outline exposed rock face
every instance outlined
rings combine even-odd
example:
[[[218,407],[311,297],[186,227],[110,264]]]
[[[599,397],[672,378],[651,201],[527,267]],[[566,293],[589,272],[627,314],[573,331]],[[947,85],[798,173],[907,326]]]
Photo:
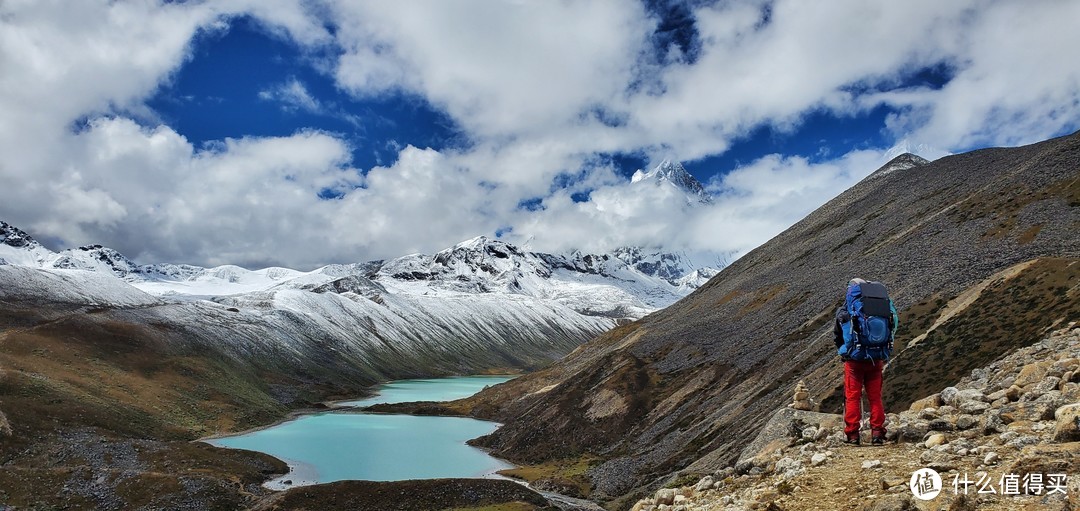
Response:
[[[473,399],[475,413],[507,423],[480,443],[518,462],[542,461],[556,456],[593,455],[610,460],[591,471],[596,498],[618,498],[636,485],[659,480],[681,469],[708,472],[737,459],[747,438],[754,436],[774,411],[790,402],[792,384],[803,378],[824,412],[838,411],[842,405],[842,368],[831,340],[833,313],[852,274],[884,281],[901,312],[896,353],[887,370],[885,396],[887,411],[905,407],[1005,354],[1043,337],[1048,327],[1065,318],[1080,317],[1080,296],[1074,284],[1080,276],[1080,239],[1074,233],[1080,218],[1080,133],[1030,146],[976,151],[891,171],[860,182],[769,242],[735,262],[693,294],[662,311],[598,337],[551,368],[513,381]],[[590,421],[583,398],[605,389],[634,389],[627,412]],[[965,395],[963,414],[988,420],[987,429],[1000,428],[984,400]],[[1044,417],[1059,400],[1051,394],[1009,412]],[[911,421],[904,438],[929,430],[930,418]],[[538,445],[536,438],[558,439],[558,446]],[[903,349],[918,336],[922,339],[912,349]]]

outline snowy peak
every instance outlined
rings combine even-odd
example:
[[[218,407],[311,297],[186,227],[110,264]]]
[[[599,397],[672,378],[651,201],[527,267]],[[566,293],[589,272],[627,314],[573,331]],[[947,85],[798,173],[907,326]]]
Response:
[[[142,271],[138,265],[116,250],[98,245],[90,245],[72,249],[61,251],[56,259],[51,263],[51,267],[59,269],[72,269],[94,271],[106,271],[122,278]]]
[[[871,177],[880,177],[896,171],[901,171],[929,164],[928,160],[912,153],[904,153],[897,156],[880,168],[871,174]]]
[[[38,266],[55,257],[55,253],[43,246],[27,233],[16,227],[0,220],[0,265]]]
[[[0,244],[6,245],[10,247],[19,248],[32,249],[40,246],[40,244],[24,231],[3,221],[0,221]]]
[[[711,197],[698,180],[691,175],[679,162],[672,162],[666,159],[648,172],[637,170],[631,178],[631,183],[651,183],[655,186],[673,186],[686,194],[688,203],[712,203]]]

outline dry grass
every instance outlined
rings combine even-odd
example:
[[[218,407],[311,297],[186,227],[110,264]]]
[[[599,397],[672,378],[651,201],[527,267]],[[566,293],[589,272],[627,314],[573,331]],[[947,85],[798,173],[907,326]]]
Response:
[[[586,455],[573,458],[559,459],[537,464],[527,465],[512,469],[502,470],[499,474],[532,483],[545,481],[566,489],[562,492],[568,495],[586,498],[591,492],[591,483],[587,475],[588,470],[602,461],[598,457]]]
[[[1080,318],[1080,291],[1075,287],[1080,278],[1080,259],[1048,258],[1039,260],[1016,276],[988,286],[975,302],[946,322],[928,333],[920,343],[896,357],[889,367],[884,397],[891,408],[905,408],[914,400],[940,390],[942,384],[957,381],[973,369],[984,366],[1013,350],[1034,343],[1055,325],[1047,323],[1046,318]],[[932,305],[941,302],[940,297],[931,302],[924,302],[908,310],[905,315],[913,328],[902,329],[902,340],[909,340],[922,333],[918,328],[933,323],[939,311]]]

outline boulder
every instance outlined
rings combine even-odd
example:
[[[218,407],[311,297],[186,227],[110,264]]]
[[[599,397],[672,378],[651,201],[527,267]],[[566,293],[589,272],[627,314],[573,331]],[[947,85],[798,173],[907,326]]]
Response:
[[[978,423],[977,419],[973,415],[965,414],[958,417],[956,421],[956,428],[960,430],[967,430],[972,428]]]
[[[715,482],[713,476],[706,476],[700,480],[694,487],[695,492],[700,493],[708,490],[712,488]]]
[[[918,412],[928,408],[938,408],[942,403],[941,394],[933,394],[912,403],[909,408],[910,411]]]
[[[984,415],[983,424],[983,434],[988,435],[1005,432],[1007,427],[1001,415],[1000,410],[994,410]]]
[[[969,401],[965,401],[960,403],[958,408],[962,413],[967,414],[977,415],[981,414],[991,407],[988,403],[980,401],[971,400]]]
[[[792,444],[796,435],[800,438],[803,430],[810,426],[814,426],[818,428],[833,428],[843,423],[841,415],[799,410],[788,407],[777,409],[756,436],[742,451],[736,464],[737,469],[745,463],[757,457],[769,454]]]
[[[947,443],[946,435],[938,433],[931,435],[924,443],[924,445],[927,449]]]
[[[1029,402],[1023,401],[1008,406],[1001,409],[1001,419],[1007,424],[1019,421],[1029,421],[1034,422],[1044,420],[1052,420],[1056,407],[1054,402]]]
[[[653,508],[655,506],[655,502],[650,499],[644,499],[638,501],[631,509],[631,511],[642,511]]]
[[[1080,403],[1073,403],[1059,408],[1055,411],[1054,415],[1056,422],[1054,433],[1054,441],[1059,443],[1064,442],[1069,442],[1080,441]]]
[[[952,405],[956,400],[959,390],[955,387],[945,387],[940,394],[941,403],[943,404]]]
[[[1046,377],[1052,364],[1050,361],[1041,361],[1028,364],[1023,367],[1017,376],[1014,385],[1021,387],[1029,385],[1037,384]]]
[[[955,427],[952,423],[945,419],[937,419],[929,421],[929,429],[932,431],[951,431],[955,429]]]
[[[1061,394],[1067,401],[1072,402],[1080,401],[1080,384],[1071,382],[1064,382],[1061,387]]]
[[[0,437],[11,437],[13,434],[10,424],[4,413],[0,410]]]
[[[823,453],[815,453],[811,458],[811,466],[819,466],[824,464],[827,460],[827,455]]]
[[[1034,387],[1033,391],[1041,395],[1051,391],[1059,389],[1063,378],[1051,376],[1047,376]]]
[[[1038,473],[1045,474],[1070,474],[1069,479],[1073,479],[1071,474],[1075,474],[1080,465],[1080,458],[1076,457],[1071,451],[1075,451],[1077,444],[1047,444],[1039,446],[1026,448],[1018,459],[1014,461],[1005,469],[1005,473],[1022,475]]]
[[[664,488],[659,490],[658,489],[654,497],[655,503],[658,505],[673,505],[675,497],[676,494],[675,489],[669,488]]]
[[[1059,360],[1054,363],[1054,367],[1059,368],[1064,372],[1075,372],[1080,366],[1080,359],[1076,358],[1068,357]]]
[[[902,441],[915,442],[922,441],[930,430],[929,422],[919,420],[903,425],[897,430],[897,440]]]
[[[925,466],[941,473],[956,469],[957,465],[956,459],[953,455],[943,452],[932,450],[926,450],[920,457],[920,462]]]
[[[905,486],[909,483],[909,479],[905,477],[894,474],[886,474],[881,477],[880,481],[882,489],[885,490],[900,486]]]

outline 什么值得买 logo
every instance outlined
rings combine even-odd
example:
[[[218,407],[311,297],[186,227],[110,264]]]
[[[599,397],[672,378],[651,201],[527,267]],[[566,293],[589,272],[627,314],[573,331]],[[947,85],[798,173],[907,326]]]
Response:
[[[1022,474],[1003,474],[995,480],[991,475],[985,472],[978,472],[972,476],[965,472],[953,474],[952,489],[955,495],[968,495],[969,493],[1011,496],[1022,495],[1068,495],[1068,474],[1062,473],[1045,474],[1037,472]],[[912,474],[909,484],[912,495],[921,500],[933,500],[944,490],[940,474],[931,468],[922,468]]]

